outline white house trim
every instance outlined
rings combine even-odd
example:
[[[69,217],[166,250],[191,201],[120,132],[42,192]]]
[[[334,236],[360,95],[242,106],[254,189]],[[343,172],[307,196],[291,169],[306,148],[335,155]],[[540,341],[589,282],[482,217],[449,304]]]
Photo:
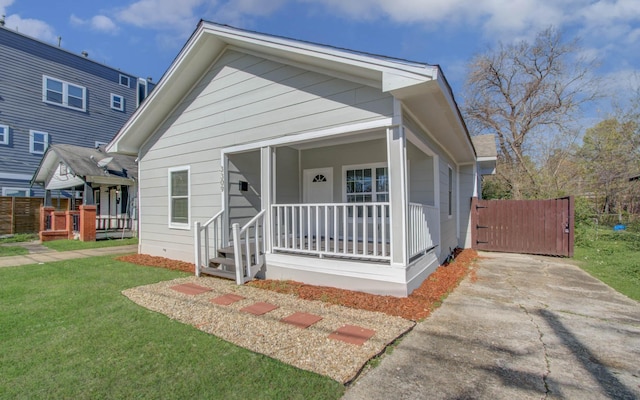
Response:
[[[221,154],[223,155],[254,150],[263,147],[271,146],[274,147],[307,141],[322,138],[329,138],[333,136],[363,132],[384,128],[393,127],[392,118],[385,118],[377,120],[361,123],[346,125],[315,131],[311,131],[298,134],[240,145],[228,147],[221,150]]]

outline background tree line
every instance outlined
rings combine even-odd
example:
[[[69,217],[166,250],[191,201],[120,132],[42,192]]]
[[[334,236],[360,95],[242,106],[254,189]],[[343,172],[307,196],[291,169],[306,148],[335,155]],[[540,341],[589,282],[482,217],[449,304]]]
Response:
[[[611,108],[615,111],[600,116],[593,109],[597,102],[617,103],[615,96],[606,93],[607,88],[597,74],[597,60],[582,58],[583,51],[578,40],[565,40],[560,32],[551,27],[538,33],[532,41],[504,44],[476,56],[469,62],[465,91],[463,111],[471,135],[494,133],[498,150],[498,162],[496,176],[485,177],[483,184],[483,197],[520,199],[549,198],[573,195],[580,199],[595,213],[623,213],[640,214],[640,93],[637,88],[630,87],[624,97],[635,99]]]

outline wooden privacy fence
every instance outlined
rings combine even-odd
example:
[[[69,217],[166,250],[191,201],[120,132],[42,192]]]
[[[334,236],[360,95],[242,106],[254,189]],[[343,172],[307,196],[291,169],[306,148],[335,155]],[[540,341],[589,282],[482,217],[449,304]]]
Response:
[[[473,248],[480,250],[572,257],[574,246],[574,201],[573,196],[549,200],[484,200],[472,199],[472,244]]]
[[[43,198],[16,197],[0,196],[0,234],[36,233],[39,231],[40,217],[40,208],[43,204]],[[63,198],[52,200],[54,206],[58,209],[66,210],[69,206],[69,199]]]

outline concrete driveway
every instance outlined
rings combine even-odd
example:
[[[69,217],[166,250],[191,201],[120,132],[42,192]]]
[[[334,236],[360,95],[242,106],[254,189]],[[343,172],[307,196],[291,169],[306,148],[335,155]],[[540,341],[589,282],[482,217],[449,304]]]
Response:
[[[436,312],[407,335],[390,355],[385,356],[380,365],[361,376],[346,392],[345,399],[640,399],[640,304],[620,294],[576,267],[561,259],[513,254],[481,253],[476,281],[466,278]]]

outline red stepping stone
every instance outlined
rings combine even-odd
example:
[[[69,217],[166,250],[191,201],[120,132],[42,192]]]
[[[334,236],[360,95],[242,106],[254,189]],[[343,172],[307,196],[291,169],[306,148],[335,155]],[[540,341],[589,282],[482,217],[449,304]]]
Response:
[[[262,315],[271,311],[278,308],[278,306],[268,303],[263,302],[259,302],[241,309],[241,311],[247,312],[256,315]]]
[[[301,312],[297,312],[293,314],[280,320],[281,322],[290,324],[296,326],[300,328],[305,329],[314,324],[322,319],[322,317],[313,314]]]
[[[196,284],[190,283],[186,283],[184,284],[177,285],[170,287],[170,288],[178,292],[189,295],[196,295],[207,292],[213,289],[205,287]]]
[[[227,306],[233,303],[244,299],[244,297],[234,294],[227,294],[211,299],[210,301],[215,304],[223,305]]]
[[[377,333],[373,330],[367,329],[362,327],[351,325],[344,325],[344,326],[331,333],[328,337],[331,339],[337,340],[356,345],[361,345]]]

